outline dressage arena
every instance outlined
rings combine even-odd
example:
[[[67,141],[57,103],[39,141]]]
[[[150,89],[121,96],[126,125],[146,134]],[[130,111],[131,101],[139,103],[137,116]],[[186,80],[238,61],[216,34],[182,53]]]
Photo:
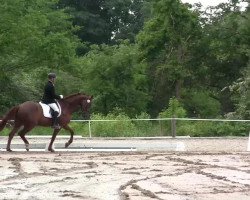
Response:
[[[58,137],[55,142],[55,148],[59,150],[53,153],[44,152],[45,144],[49,142],[50,138],[43,138],[29,139],[30,143],[34,145],[29,153],[22,150],[20,139],[16,137],[13,141],[13,148],[17,150],[10,153],[2,149],[0,153],[0,168],[1,172],[0,181],[0,199],[26,200],[59,199],[75,200],[79,199],[94,200],[164,200],[250,200],[250,154],[247,150],[248,138],[179,138],[175,139],[167,138],[161,138],[148,140],[136,139],[116,140],[75,138],[71,148],[64,152],[61,147],[68,138]],[[6,144],[7,137],[0,137],[1,149]]]

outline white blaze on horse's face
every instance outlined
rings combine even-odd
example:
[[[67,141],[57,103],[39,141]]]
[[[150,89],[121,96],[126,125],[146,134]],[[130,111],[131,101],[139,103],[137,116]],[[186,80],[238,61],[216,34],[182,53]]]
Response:
[[[89,99],[87,99],[87,103],[90,103],[92,101]]]

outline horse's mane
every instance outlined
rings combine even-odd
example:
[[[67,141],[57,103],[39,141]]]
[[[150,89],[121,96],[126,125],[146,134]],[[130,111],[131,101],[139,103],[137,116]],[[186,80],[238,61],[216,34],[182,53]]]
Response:
[[[81,92],[73,94],[72,94],[65,97],[62,99],[66,99],[64,100],[71,98],[75,96],[82,95],[86,95],[83,93],[79,93]]]

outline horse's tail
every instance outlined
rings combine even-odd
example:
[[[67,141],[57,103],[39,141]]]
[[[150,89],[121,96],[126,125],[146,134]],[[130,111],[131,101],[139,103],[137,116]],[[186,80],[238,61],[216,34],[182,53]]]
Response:
[[[0,130],[1,132],[4,128],[8,120],[13,119],[15,119],[15,117],[19,107],[17,106],[13,107],[3,118],[1,122],[0,120]]]

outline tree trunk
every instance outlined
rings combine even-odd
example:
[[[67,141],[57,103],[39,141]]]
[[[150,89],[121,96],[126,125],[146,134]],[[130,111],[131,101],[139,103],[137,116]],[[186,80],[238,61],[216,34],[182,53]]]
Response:
[[[175,86],[175,95],[178,100],[180,100],[181,94],[181,80],[177,80]]]
[[[181,83],[182,81],[180,77],[178,78],[180,79],[176,80],[175,87],[175,95],[178,100],[180,100],[181,94]],[[179,65],[183,65],[183,60],[184,54],[183,56],[184,52],[182,45],[180,44],[178,47],[178,63]]]

